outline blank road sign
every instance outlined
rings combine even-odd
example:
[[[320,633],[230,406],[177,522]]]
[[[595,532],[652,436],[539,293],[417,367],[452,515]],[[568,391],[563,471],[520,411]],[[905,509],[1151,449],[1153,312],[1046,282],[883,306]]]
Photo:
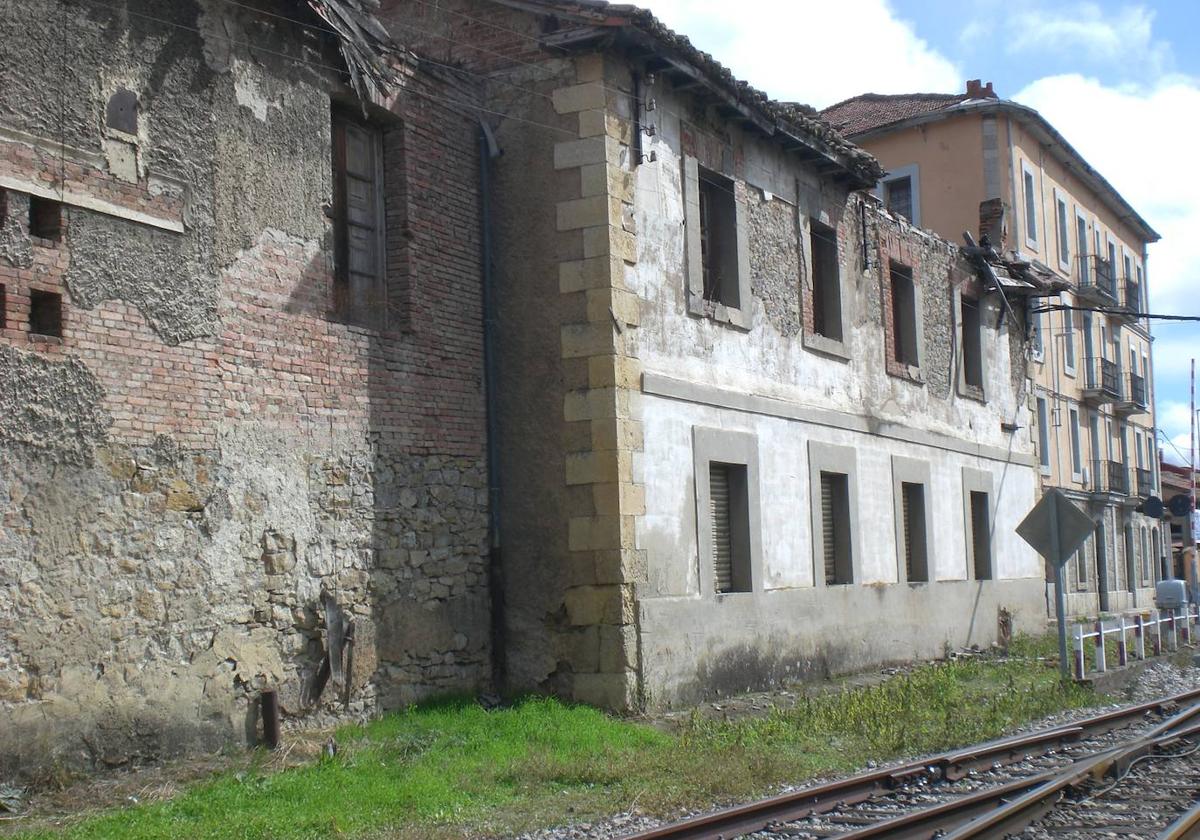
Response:
[[[1061,566],[1094,531],[1097,523],[1091,517],[1078,507],[1058,488],[1049,489],[1016,529],[1018,534],[1049,562]],[[1057,520],[1057,546],[1054,539],[1055,520]]]

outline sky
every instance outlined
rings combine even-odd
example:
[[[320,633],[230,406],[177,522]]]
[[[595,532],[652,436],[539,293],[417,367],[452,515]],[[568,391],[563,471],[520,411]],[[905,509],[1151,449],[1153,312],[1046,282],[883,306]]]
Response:
[[[969,77],[993,82],[998,95],[1038,109],[1163,237],[1149,250],[1148,273],[1151,312],[1200,316],[1200,294],[1188,292],[1200,275],[1200,252],[1187,244],[1200,228],[1200,191],[1190,184],[1200,130],[1200,4],[1192,0],[1153,3],[1101,2],[1033,2],[1023,0],[743,0],[642,0],[660,19],[726,65],[734,74],[778,99],[801,101],[820,108],[860,93],[962,92]],[[1158,322],[1153,326],[1156,399],[1160,447],[1169,461],[1184,464],[1189,446],[1189,360],[1200,355],[1200,324]]]

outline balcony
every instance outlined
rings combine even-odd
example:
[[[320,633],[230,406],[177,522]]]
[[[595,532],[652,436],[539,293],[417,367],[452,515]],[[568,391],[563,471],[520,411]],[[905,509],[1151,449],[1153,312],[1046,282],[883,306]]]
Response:
[[[1123,463],[1115,461],[1097,460],[1092,462],[1092,472],[1089,478],[1088,488],[1091,493],[1124,496],[1129,496],[1129,471]]]
[[[1126,376],[1126,386],[1118,399],[1113,402],[1114,412],[1120,415],[1127,416],[1145,413],[1148,407],[1147,385],[1145,377],[1131,373]]]
[[[1141,498],[1146,498],[1150,496],[1157,495],[1157,489],[1154,485],[1153,476],[1153,471],[1149,469],[1139,468],[1135,468],[1137,495]]]
[[[1138,313],[1142,311],[1141,283],[1127,278],[1123,284],[1123,293],[1119,308],[1118,316],[1127,322],[1135,323],[1139,320]]]
[[[1079,297],[1099,305],[1110,306],[1119,303],[1114,268],[1108,261],[1098,256],[1078,257],[1078,284],[1077,293]]]
[[[1106,359],[1094,357],[1089,357],[1084,360],[1085,364],[1083,398],[1086,403],[1094,406],[1121,402],[1122,394],[1120,370],[1117,364]]]

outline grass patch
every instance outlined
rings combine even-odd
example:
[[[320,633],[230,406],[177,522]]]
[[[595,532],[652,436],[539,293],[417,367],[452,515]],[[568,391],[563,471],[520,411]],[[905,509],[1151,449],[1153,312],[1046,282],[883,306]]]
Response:
[[[924,666],[875,686],[800,699],[793,708],[777,708],[763,717],[713,722],[694,714],[675,735],[548,699],[526,699],[508,708],[488,712],[467,700],[431,703],[390,715],[369,725],[340,729],[338,756],[271,774],[254,764],[193,787],[174,800],[137,806],[85,818],[63,828],[26,831],[16,837],[145,840],[182,837],[269,840],[336,837],[450,838],[472,833],[502,833],[637,808],[666,816],[680,809],[763,794],[776,785],[820,774],[851,771],[868,761],[941,750],[999,736],[1010,728],[1058,710],[1094,704],[1097,697],[1086,688],[1059,682],[1055,672],[1039,662],[1013,657],[1004,662],[975,659]]]

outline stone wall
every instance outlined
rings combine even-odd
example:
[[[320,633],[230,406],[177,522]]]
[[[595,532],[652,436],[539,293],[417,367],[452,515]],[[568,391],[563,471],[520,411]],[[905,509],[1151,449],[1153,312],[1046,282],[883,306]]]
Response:
[[[0,777],[47,767],[115,765],[255,738],[257,692],[277,686],[286,720],[293,725],[364,715],[442,692],[477,690],[490,682],[487,510],[478,209],[477,122],[457,104],[477,95],[469,83],[409,65],[394,103],[370,111],[387,136],[388,324],[380,330],[347,324],[333,302],[330,137],[331,98],[347,97],[335,44],[309,37],[272,14],[301,15],[302,4],[233,5],[215,0],[130,0],[113,9],[63,0],[0,7],[0,297],[6,304],[0,327]],[[117,136],[105,127],[105,103],[117,87],[139,96],[138,134]],[[60,294],[63,312],[61,336],[33,334],[29,312],[36,292]],[[62,229],[56,237],[31,236],[29,196],[62,200]],[[348,628],[331,680],[319,675],[332,621]]]

